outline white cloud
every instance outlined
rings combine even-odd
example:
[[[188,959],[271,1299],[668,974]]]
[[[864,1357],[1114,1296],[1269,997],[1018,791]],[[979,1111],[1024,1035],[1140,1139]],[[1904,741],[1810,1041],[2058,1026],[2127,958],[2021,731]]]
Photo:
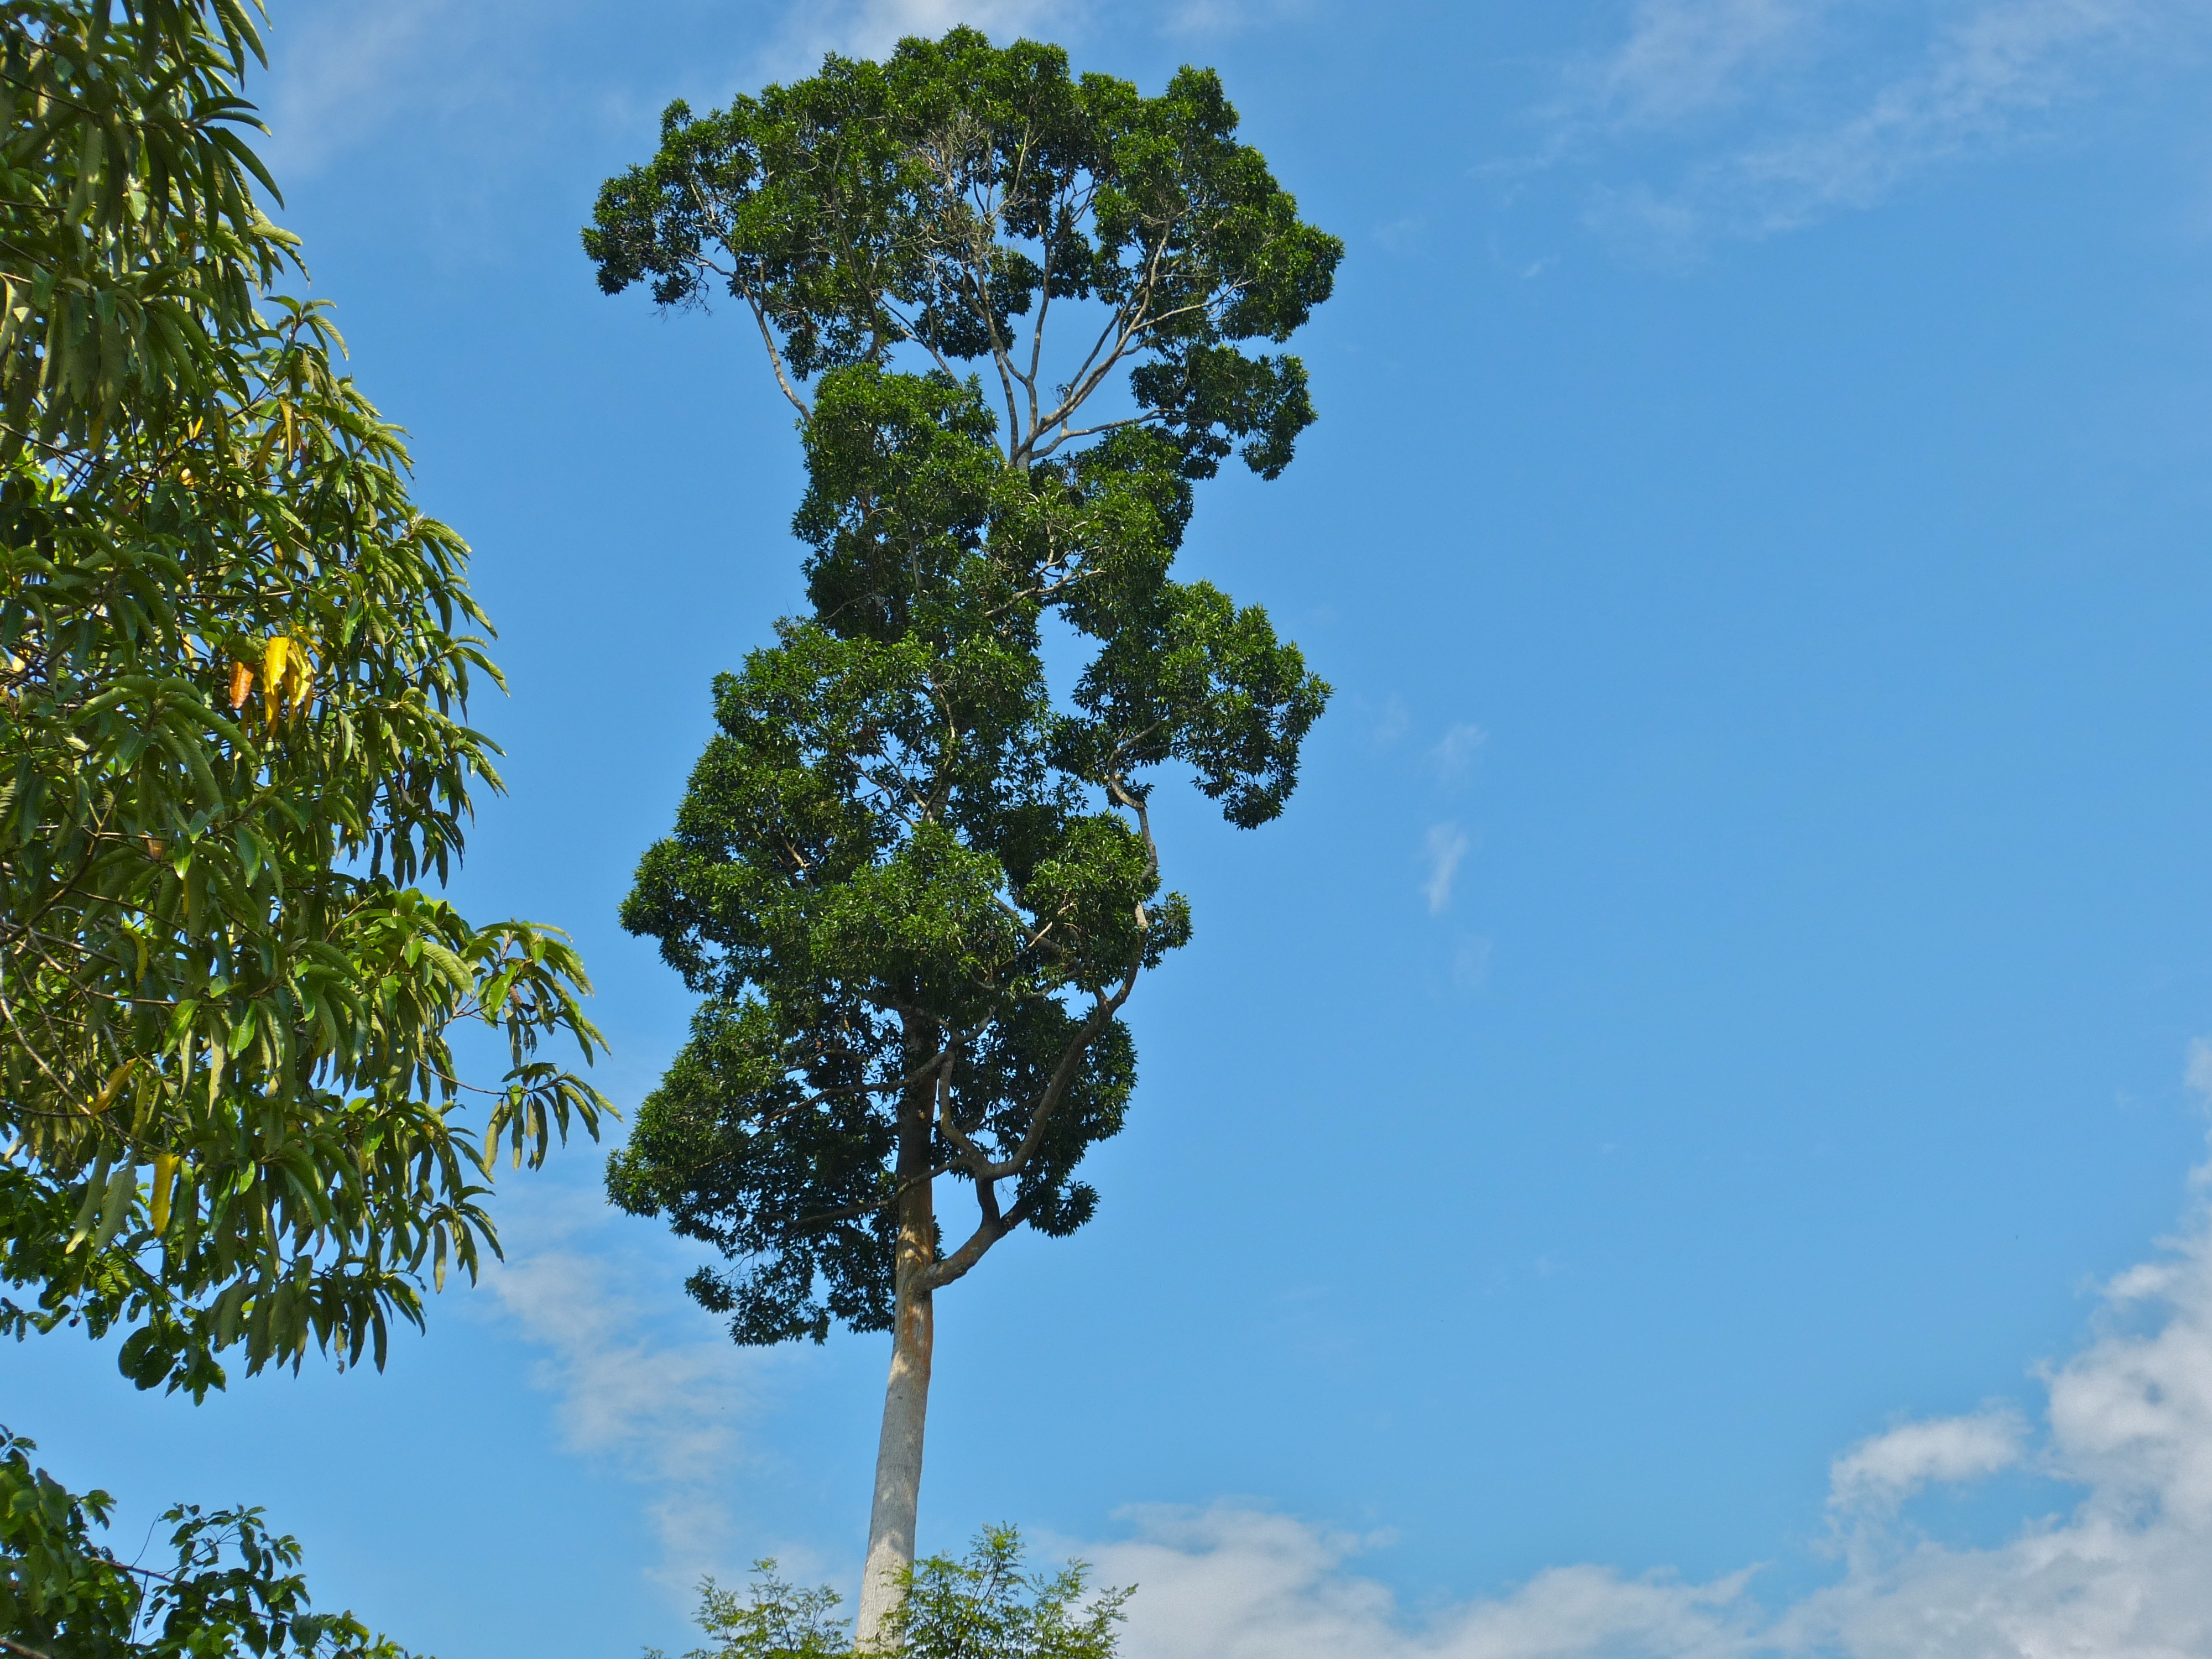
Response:
[[[1987,1476],[2014,1466],[2020,1460],[2027,1425],[2017,1412],[2008,1407],[1996,1407],[1970,1415],[1907,1423],[1861,1442],[1834,1460],[1831,1468],[1832,1504],[1841,1509],[1891,1508],[1930,1483],[1954,1484]]]
[[[1900,1425],[1845,1449],[1832,1466],[1842,1566],[1838,1581],[1776,1611],[1759,1607],[1743,1571],[1703,1585],[1586,1565],[1548,1570],[1503,1595],[1474,1600],[1418,1620],[1407,1618],[1385,1588],[1352,1569],[1358,1543],[1279,1516],[1224,1508],[1194,1515],[1139,1513],[1135,1540],[1084,1549],[1109,1582],[1138,1583],[1125,1659],[1320,1659],[1353,1655],[1394,1659],[1712,1659],[1721,1656],[1821,1656],[1823,1659],[2183,1659],[2212,1651],[2212,1207],[2201,1205],[2186,1237],[2107,1285],[2099,1329],[2073,1358],[2043,1372],[2048,1395],[2039,1448],[2024,1418],[2008,1407]],[[1923,1485],[1971,1481],[2025,1464],[2073,1486],[2067,1511],[2026,1522],[2008,1541],[1989,1547],[1951,1547],[1924,1537],[1897,1510]],[[2212,1088],[2212,1065],[2192,1062],[2192,1078]]]
[[[1442,914],[1449,906],[1458,867],[1471,846],[1468,837],[1454,823],[1440,823],[1431,828],[1425,839],[1431,872],[1422,888],[1431,915]]]
[[[1601,1568],[1573,1567],[1545,1571],[1506,1597],[1472,1603],[1417,1626],[1402,1619],[1389,1589],[1345,1569],[1362,1541],[1313,1528],[1288,1517],[1229,1507],[1200,1511],[1140,1510],[1134,1540],[1084,1548],[1103,1583],[1140,1586],[1131,1605],[1123,1659],[1565,1659],[1565,1656],[1669,1656],[1671,1659],[1712,1659],[1744,1653],[1741,1573],[1711,1585],[1684,1585],[1663,1576],[1631,1579]]]
[[[1568,69],[1565,97],[1549,112],[1557,155],[1678,138],[1685,148],[1658,161],[1661,179],[1605,185],[1594,192],[1590,216],[1595,226],[1656,252],[1686,251],[1712,234],[1766,235],[1881,201],[1911,178],[1947,162],[2002,149],[2045,130],[2058,106],[2109,88],[2130,72],[2168,59],[2209,21],[2204,0],[1915,0],[1893,6],[1849,8],[1831,0],[1643,0],[1613,49]]]
[[[2070,1514],[2025,1526],[2011,1541],[1989,1549],[1953,1549],[1877,1524],[1853,1536],[1846,1578],[1792,1610],[1777,1626],[1778,1644],[1802,1651],[1821,1641],[1853,1659],[1904,1659],[1904,1656],[2095,1656],[2097,1659],[2172,1659],[2212,1651],[2212,1236],[2200,1211],[2187,1237],[2159,1258],[2119,1274],[2106,1289],[2105,1329],[2070,1360],[2048,1373],[2047,1443],[2039,1460],[2047,1471],[2086,1489]]]

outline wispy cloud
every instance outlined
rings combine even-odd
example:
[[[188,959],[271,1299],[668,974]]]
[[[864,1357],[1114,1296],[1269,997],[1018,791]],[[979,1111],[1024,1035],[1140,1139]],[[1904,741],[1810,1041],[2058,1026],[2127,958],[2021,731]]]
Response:
[[[1613,48],[1568,67],[1563,95],[1547,113],[1554,161],[1574,155],[1632,156],[1640,176],[1595,189],[1589,215],[1596,227],[1650,252],[1685,252],[1713,234],[1766,235],[1882,200],[1911,179],[1949,162],[2004,149],[2049,130],[2054,112],[2168,58],[2212,23],[2202,0],[1922,0],[1877,7],[1845,7],[1835,0],[1641,0]]]
[[[471,136],[466,152],[473,173],[532,151],[550,128],[586,118],[635,125],[678,92],[717,106],[738,88],[813,73],[826,52],[878,58],[907,34],[938,35],[958,23],[972,24],[1002,41],[1021,34],[1061,35],[1082,24],[1098,0],[819,0],[756,10],[723,27],[704,28],[674,57],[606,63],[579,58],[574,45],[605,24],[583,0],[384,0],[374,6],[331,3],[283,11],[271,28],[272,71],[258,92],[271,134],[265,152],[280,179],[312,177],[333,159],[411,126],[437,126]]]
[[[1488,734],[1483,728],[1472,723],[1458,723],[1449,728],[1432,750],[1431,757],[1440,778],[1449,785],[1462,782],[1473,769],[1477,758],[1488,742]]]
[[[1861,1442],[1834,1460],[1831,1468],[1832,1506],[1845,1513],[1891,1510],[1929,1484],[1956,1484],[1984,1477],[2014,1466],[2021,1459],[2027,1427],[2024,1419],[2011,1407],[1997,1406],[1969,1415],[1906,1423]]]
[[[2209,1106],[2212,1106],[2212,1041],[2200,1038],[2193,1041],[2190,1048],[2185,1073],[2185,1082]]]
[[[1744,102],[1759,80],[1806,57],[1820,21],[1833,0],[1642,0],[1632,12],[1625,35],[1612,51],[1570,66],[1570,94],[1558,112],[1560,117],[1628,129],[1669,126]]]
[[[1395,256],[1413,253],[1423,247],[1428,240],[1428,221],[1421,216],[1406,216],[1377,226],[1371,234],[1376,242]]]
[[[486,1272],[485,1284],[515,1329],[540,1355],[532,1380],[556,1397],[556,1420],[567,1450],[607,1462],[641,1486],[663,1545],[665,1577],[687,1588],[702,1571],[730,1565],[728,1491],[748,1455],[744,1425],[757,1407],[766,1358],[738,1348],[677,1292],[669,1250],[643,1250],[623,1238],[617,1218],[594,1194],[554,1191],[511,1194],[502,1226],[507,1260]]]
[[[280,12],[270,27],[271,69],[265,88],[256,89],[271,135],[264,152],[279,181],[312,176],[337,155],[374,139],[401,121],[447,120],[458,115],[509,113],[520,99],[525,40],[546,14],[513,0],[383,0],[375,6],[328,6]]]
[[[1000,43],[1020,35],[1058,34],[1092,9],[1085,0],[805,0],[787,10],[782,25],[762,58],[763,69],[783,76],[811,73],[826,52],[869,58],[880,57],[901,39],[911,35],[936,36],[959,23],[977,27]]]
[[[1411,712],[1402,697],[1394,693],[1388,696],[1379,706],[1364,702],[1360,708],[1361,718],[1372,720],[1371,738],[1376,747],[1392,748],[1405,737],[1412,724]]]
[[[1468,837],[1455,823],[1436,824],[1428,831],[1426,845],[1430,872],[1422,889],[1431,915],[1440,915],[1449,907],[1458,868],[1471,846]]]

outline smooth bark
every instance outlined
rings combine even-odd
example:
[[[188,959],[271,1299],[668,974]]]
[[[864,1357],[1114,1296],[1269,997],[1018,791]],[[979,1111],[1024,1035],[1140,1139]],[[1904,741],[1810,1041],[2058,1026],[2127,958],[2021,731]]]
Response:
[[[933,1337],[934,1214],[930,1167],[933,1085],[927,1078],[902,1100],[897,1175],[903,1186],[899,1202],[894,1344],[879,1444],[867,1551],[857,1619],[856,1646],[864,1651],[882,1647],[884,1620],[901,1599],[900,1575],[913,1565]]]

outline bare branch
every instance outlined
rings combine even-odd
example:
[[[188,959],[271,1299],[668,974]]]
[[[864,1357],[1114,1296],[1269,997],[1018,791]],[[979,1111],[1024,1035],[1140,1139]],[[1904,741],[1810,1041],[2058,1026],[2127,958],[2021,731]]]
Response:
[[[787,374],[781,356],[767,319],[764,307],[749,285],[741,285],[738,289],[753,313],[777,382],[785,395],[804,420],[811,420],[811,409],[795,390]]]
[[[1070,429],[1062,425],[1049,441],[1033,451],[1031,459],[1045,459],[1065,444],[1084,438],[1164,418],[1162,411],[1153,410],[1133,416],[1123,417],[1085,428]]]

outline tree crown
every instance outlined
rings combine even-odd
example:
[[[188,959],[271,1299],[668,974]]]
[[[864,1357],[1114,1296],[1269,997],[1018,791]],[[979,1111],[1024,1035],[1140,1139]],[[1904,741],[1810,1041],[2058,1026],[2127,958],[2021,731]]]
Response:
[[[940,40],[905,40],[882,65],[830,56],[817,76],[697,118],[680,100],[667,110],[658,155],[605,184],[584,241],[608,293],[645,282],[660,305],[702,304],[725,290],[750,310],[787,395],[805,410],[796,383],[843,365],[885,362],[895,347],[910,343],[950,378],[957,365],[987,362],[1006,420],[1000,436],[1009,463],[1024,466],[1124,423],[1150,426],[1173,444],[1185,477],[1208,477],[1234,447],[1266,477],[1279,475],[1314,412],[1297,359],[1245,353],[1242,342],[1285,342],[1329,294],[1342,243],[1303,222],[1256,150],[1236,139],[1237,118],[1212,70],[1184,68],[1156,98],[1102,74],[1072,77],[1062,49],[1025,40],[998,49],[976,30],[956,27]],[[1048,361],[1047,321],[1057,301],[1088,343],[1063,362]],[[1087,404],[1125,370],[1128,410],[1085,423]]]
[[[980,1219],[963,1240],[930,1252],[914,1288],[950,1283],[1016,1226],[1061,1235],[1090,1218],[1098,1197],[1074,1172],[1089,1146],[1121,1129],[1136,1070],[1121,1010],[1139,977],[1190,938],[1188,904],[1163,889],[1150,805],[1157,769],[1179,762],[1239,827],[1275,817],[1295,783],[1301,745],[1328,691],[1261,611],[1172,572],[1201,479],[1240,437],[1251,465],[1273,477],[1313,414],[1296,358],[1244,356],[1237,341],[1285,337],[1328,291],[1339,244],[1307,226],[1248,146],[1211,72],[1185,70],[1158,100],[1103,76],[1072,77],[1059,50],[954,30],[939,41],[905,41],[882,66],[830,58],[819,76],[699,120],[672,108],[657,159],[608,183],[586,242],[610,291],[646,277],[662,305],[688,305],[723,287],[749,307],[779,385],[797,407],[810,483],[796,514],[812,609],[715,684],[717,726],[667,838],[646,854],[623,915],[704,997],[692,1035],[609,1170],[617,1201],[715,1243],[744,1267],[695,1276],[693,1291],[753,1343],[890,1322],[902,1200],[949,1173],[973,1189]],[[1053,303],[1089,303],[1104,329],[1067,382],[1046,385],[1044,320]],[[1112,418],[1085,414],[1121,368],[1138,408]],[[1051,696],[1050,651],[1081,653],[1067,697]]]

